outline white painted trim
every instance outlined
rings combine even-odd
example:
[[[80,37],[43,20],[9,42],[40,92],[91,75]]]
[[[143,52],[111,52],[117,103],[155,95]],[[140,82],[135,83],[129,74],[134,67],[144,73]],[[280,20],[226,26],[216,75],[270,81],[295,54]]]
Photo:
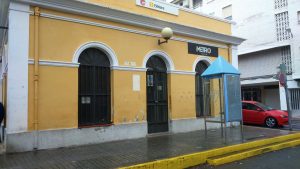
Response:
[[[57,61],[43,60],[39,60],[39,65],[48,66],[66,67],[79,67],[79,63],[68,62],[62,61]],[[135,71],[146,72],[147,70],[146,68],[142,67],[137,67],[119,66],[113,66],[112,65],[111,70],[131,71]],[[193,71],[178,70],[174,70],[172,71],[168,71],[168,73],[173,74],[191,75],[195,75],[195,72]],[[34,60],[32,59],[28,59],[28,64],[34,64]]]
[[[115,70],[130,71],[138,71],[145,72],[148,70],[146,68],[140,67],[134,67],[120,66],[115,66],[110,69]]]
[[[203,61],[204,62],[209,66],[212,62],[212,60],[208,57],[204,56],[200,56],[196,58],[193,64],[192,71],[195,71],[196,69],[196,65],[197,67],[198,62]]]
[[[174,70],[167,73],[175,74],[188,75],[193,75],[197,74],[193,71],[178,70],[177,70]]]
[[[110,62],[110,65],[113,66],[119,66],[119,65],[116,54],[115,53],[112,48],[111,48],[107,45],[105,43],[92,41],[93,42],[88,42],[80,46],[76,51],[73,58],[72,62],[74,63],[78,63],[78,60],[80,55],[85,49],[90,48],[96,48],[104,52],[107,56]]]
[[[30,5],[12,2],[11,1],[9,9],[8,50],[8,65],[7,88],[7,134],[23,132],[27,131],[28,125],[28,65],[29,43],[29,13],[23,12],[24,11],[29,11]]]
[[[45,17],[46,18],[59,20],[66,21],[70,22],[83,24],[93,26],[105,28],[110,29],[127,32],[143,35],[148,36],[160,38],[161,36],[160,34],[156,34],[151,32],[147,32],[134,29],[130,29],[123,27],[116,26],[112,25],[104,24],[96,22],[92,22],[90,21],[73,18],[62,16],[55,15],[46,13],[40,13],[41,17]],[[205,45],[212,46],[220,48],[229,48],[225,45],[219,45],[210,43],[206,43],[192,40],[184,39],[185,38],[172,37],[171,40],[185,42],[195,43]]]
[[[46,66],[50,66],[65,67],[79,67],[79,65],[80,64],[76,63],[61,61],[57,61],[43,60],[39,60],[39,65]],[[28,59],[28,64],[34,64],[34,59]]]
[[[80,64],[78,63],[69,62],[61,61],[57,61],[43,60],[39,60],[39,65],[45,66],[49,66],[66,67],[79,67]],[[140,67],[135,67],[119,66],[111,66],[112,71],[113,70],[117,70],[132,71],[139,71],[146,72],[147,69]],[[34,64],[34,60],[32,59],[28,59],[28,64]]]
[[[167,67],[167,71],[170,72],[175,70],[175,67],[173,62],[171,58],[166,52],[159,50],[153,50],[146,54],[146,56],[145,56],[143,61],[142,68],[143,68],[147,69],[146,65],[148,60],[149,60],[150,57],[154,56],[154,55],[159,57],[164,60],[165,63]]]

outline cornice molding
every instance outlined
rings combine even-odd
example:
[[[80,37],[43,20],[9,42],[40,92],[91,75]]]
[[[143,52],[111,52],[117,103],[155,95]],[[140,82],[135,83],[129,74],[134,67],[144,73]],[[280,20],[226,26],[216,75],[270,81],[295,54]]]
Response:
[[[171,27],[174,33],[180,35],[211,40],[228,44],[238,45],[246,39],[218,33],[202,29],[192,27],[166,21],[151,17],[150,16],[140,15],[126,11],[117,10],[111,8],[93,4],[74,0],[13,0],[13,1],[22,3],[26,3],[34,6],[38,6],[42,7],[75,14],[87,16],[100,19],[126,24],[136,26],[147,28],[160,31],[163,27]]]

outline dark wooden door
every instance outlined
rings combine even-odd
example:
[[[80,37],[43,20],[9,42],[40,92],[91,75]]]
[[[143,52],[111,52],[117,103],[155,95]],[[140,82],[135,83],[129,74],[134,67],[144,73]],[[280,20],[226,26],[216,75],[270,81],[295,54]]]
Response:
[[[79,127],[107,124],[111,123],[111,101],[110,76],[110,72],[109,61],[106,55],[100,50],[91,48],[92,49],[88,49],[81,54],[79,60],[80,64],[79,69],[79,92],[78,117]]]
[[[203,62],[199,62],[196,66],[196,75],[195,79],[196,93],[196,116],[199,117],[203,117],[204,115],[204,103],[205,105],[204,99],[207,99],[205,100],[209,101],[209,97],[210,93],[209,92],[210,86],[209,82],[204,83],[204,81],[201,77],[201,74],[209,67]],[[206,113],[210,114],[210,106],[206,106],[208,107],[207,111],[209,111]],[[205,87],[203,86],[206,85]],[[206,91],[203,90],[205,89]]]
[[[148,133],[151,133],[164,132],[168,131],[168,103],[167,80],[167,76],[166,67],[163,61],[159,57],[155,56],[152,56],[147,63],[147,69],[148,67],[147,76],[147,115],[148,129]]]

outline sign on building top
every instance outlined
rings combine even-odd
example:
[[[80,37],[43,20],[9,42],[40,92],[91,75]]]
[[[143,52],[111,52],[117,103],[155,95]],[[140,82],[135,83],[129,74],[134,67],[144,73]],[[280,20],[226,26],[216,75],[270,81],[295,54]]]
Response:
[[[175,15],[178,15],[179,14],[179,10],[178,7],[174,6],[174,5],[162,2],[161,2],[154,0],[136,0],[136,5],[155,10],[167,13]]]

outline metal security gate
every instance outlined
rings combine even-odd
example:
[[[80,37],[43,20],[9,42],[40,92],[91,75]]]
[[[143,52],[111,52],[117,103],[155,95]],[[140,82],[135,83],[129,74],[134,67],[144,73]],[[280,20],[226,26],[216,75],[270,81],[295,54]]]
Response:
[[[168,131],[168,103],[167,82],[167,75],[166,71],[167,71],[165,64],[162,59],[156,56],[153,56],[148,60],[147,65],[147,115],[148,129],[148,133],[164,132]]]
[[[291,117],[291,119],[292,127],[295,128],[299,129],[300,127],[300,90],[299,88],[295,88],[293,89],[289,89],[290,108],[291,114],[292,119]]]
[[[101,51],[97,49],[91,48],[92,49],[87,49],[80,55],[79,62],[80,63],[79,70],[79,92],[78,117],[79,127],[108,124],[111,123],[111,100],[110,77],[110,72],[109,61],[106,55]]]
[[[206,63],[200,61],[200,62],[197,63],[196,68],[195,87],[196,85],[196,117],[203,117],[204,115],[204,99],[209,99],[210,93],[210,82],[209,80],[205,81],[201,78],[201,74],[208,68],[207,64],[204,64]],[[210,112],[210,109],[206,111]],[[204,90],[205,88],[205,92]]]

